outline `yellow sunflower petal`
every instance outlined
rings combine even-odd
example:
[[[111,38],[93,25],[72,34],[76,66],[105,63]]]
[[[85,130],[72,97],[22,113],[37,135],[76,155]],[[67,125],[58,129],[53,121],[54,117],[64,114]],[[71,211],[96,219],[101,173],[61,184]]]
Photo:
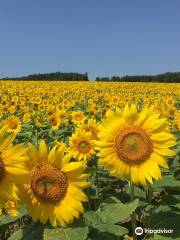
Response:
[[[167,156],[172,157],[170,156],[175,156],[176,154],[173,150],[169,149],[160,149],[154,148],[154,152],[155,152],[163,156]]]
[[[85,162],[71,162],[67,164],[68,165],[63,166],[61,170],[66,173],[79,173],[85,169],[86,167],[84,163]]]
[[[175,141],[175,139],[174,135],[171,134],[167,132],[159,132],[161,133],[152,134],[151,139],[153,141],[158,142],[171,141]]]
[[[47,158],[47,153],[48,155],[46,144],[44,140],[41,140],[39,144],[39,157],[44,160],[48,159]]]
[[[16,134],[10,134],[10,135],[6,137],[3,141],[3,142],[0,143],[0,152],[3,152],[4,150],[5,149],[13,142],[16,136]]]

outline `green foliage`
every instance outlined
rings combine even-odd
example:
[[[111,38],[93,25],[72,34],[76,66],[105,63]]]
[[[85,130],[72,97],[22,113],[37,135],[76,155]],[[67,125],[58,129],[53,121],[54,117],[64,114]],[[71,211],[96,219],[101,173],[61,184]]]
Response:
[[[22,205],[23,206],[18,206],[19,215],[18,213],[18,215],[14,217],[15,216],[11,216],[4,214],[0,216],[0,227],[7,224],[10,224],[25,216],[27,213],[27,212],[26,208]]]
[[[119,225],[122,221],[127,219],[137,207],[138,205],[138,199],[131,203],[127,204],[122,203],[117,199],[113,201],[115,202],[109,203],[103,203],[97,211],[90,211],[85,213],[84,216],[85,221],[86,225],[93,229],[97,229],[97,234],[101,233],[105,233],[117,236],[122,236],[129,232],[128,231],[127,229]]]
[[[91,187],[86,190],[90,200],[85,207],[85,213],[80,219],[80,224],[74,223],[66,228],[57,227],[52,229],[49,224],[43,225],[38,222],[23,222],[28,212],[21,206],[20,213],[17,217],[11,217],[4,214],[0,217],[0,239],[19,240],[54,240],[58,239],[67,240],[117,240],[122,239],[126,234],[132,236],[131,225],[131,216],[135,211],[138,222],[138,226],[149,229],[173,229],[174,231],[171,235],[161,233],[148,235],[144,234],[141,239],[162,240],[176,240],[180,234],[179,226],[180,218],[180,184],[178,172],[180,164],[179,147],[177,144],[173,150],[178,154],[173,158],[169,158],[168,163],[171,169],[162,171],[162,179],[153,183],[145,188],[138,186],[134,186],[134,193],[136,200],[130,203],[130,190],[128,182],[119,180],[109,175],[109,173],[97,165],[97,157],[94,157],[88,164],[87,172],[91,173]],[[71,123],[68,127],[62,128],[58,130],[52,130],[49,125],[30,128],[30,124],[23,124],[23,131],[17,137],[17,142],[26,142],[30,141],[37,145],[39,138],[48,139],[48,147],[52,147],[55,140],[66,142],[73,131]],[[180,135],[178,130],[175,134],[178,142]],[[8,229],[8,235],[4,234]]]
[[[175,208],[172,206],[164,205],[160,205],[158,208],[153,206],[149,206],[147,207],[145,215],[143,221],[148,229],[160,229],[173,230],[173,233],[165,233],[167,234],[161,233],[160,235],[168,236],[176,238],[176,237],[180,236],[179,221],[180,223],[180,211]]]
[[[110,78],[106,77],[98,77],[97,76],[96,81],[103,82],[108,82],[106,81],[113,82],[162,82],[169,83],[167,82],[175,83],[179,83],[180,81],[180,72],[168,72],[166,73],[152,76],[152,75],[147,76],[149,75],[142,76],[144,75],[129,76],[127,75],[122,77],[118,76],[114,76]]]
[[[36,222],[32,222],[30,223],[21,229],[20,229],[10,236],[9,240],[33,240],[31,239],[36,240],[41,240],[43,239],[43,235],[44,227],[42,224]]]
[[[81,74],[83,73],[69,72],[70,73],[62,72],[55,72],[51,73],[47,73],[41,74],[42,73],[36,74],[32,74],[30,75],[17,78],[9,78],[12,80],[26,80],[26,81],[30,80],[47,81],[45,80],[62,81],[88,81],[88,75],[87,73]],[[6,79],[8,79],[7,77]]]
[[[176,186],[175,190],[178,191],[180,191],[180,181],[176,180],[176,178],[174,176],[170,175],[166,176],[165,176],[160,180],[154,183],[152,186],[153,189],[156,190],[164,188],[169,189],[174,189],[175,185]]]
[[[59,228],[53,229],[49,228],[45,228],[44,233],[44,240],[54,240],[58,239],[65,240],[86,240],[89,231],[87,226],[82,226],[84,227],[77,227]]]

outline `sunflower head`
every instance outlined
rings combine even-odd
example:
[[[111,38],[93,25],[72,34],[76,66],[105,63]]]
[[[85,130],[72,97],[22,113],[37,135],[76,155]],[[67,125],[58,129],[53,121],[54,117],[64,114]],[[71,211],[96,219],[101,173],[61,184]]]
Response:
[[[17,145],[13,145],[13,142],[16,136],[16,133],[9,134],[7,131],[6,127],[4,127],[0,129],[0,204],[0,208],[4,205],[6,201],[11,200],[15,200],[15,201],[19,200],[19,196],[18,195],[19,191],[17,187],[19,183],[23,184],[27,182],[29,177],[28,173],[29,173],[25,165],[25,164],[28,159],[26,155],[26,150],[23,146],[19,144]]]
[[[82,126],[81,124],[79,128],[84,131],[86,132],[90,132],[92,134],[92,138],[95,139],[97,139],[97,135],[99,131],[99,122],[98,124],[94,118],[89,118],[87,122],[88,123],[83,123]]]
[[[29,210],[32,215],[33,220],[39,220],[43,223],[47,223],[48,219],[53,226],[59,225],[64,226],[67,224],[72,222],[74,218],[78,218],[80,213],[82,213],[84,210],[81,202],[87,201],[87,197],[81,190],[81,188],[86,187],[90,184],[86,182],[86,178],[90,175],[82,173],[86,168],[85,162],[71,162],[72,156],[71,154],[66,154],[65,152],[66,148],[65,144],[56,144],[50,151],[42,139],[39,144],[39,149],[37,149],[31,144],[29,144],[28,154],[29,156],[29,161],[27,164],[31,177],[28,184],[26,184],[21,193],[26,204]]]
[[[125,178],[135,183],[145,185],[147,182],[152,183],[153,179],[157,180],[161,177],[160,166],[168,168],[165,157],[170,156],[174,156],[175,154],[169,147],[176,145],[175,137],[171,134],[167,132],[167,123],[165,118],[160,119],[158,113],[152,111],[153,107],[149,108],[145,107],[141,112],[137,112],[136,106],[133,104],[131,105],[126,105],[121,115],[112,112],[102,124],[99,135],[99,141],[97,141],[97,148],[99,151],[100,158],[99,163],[109,170],[111,174],[119,178]]]
[[[77,129],[75,133],[71,135],[73,136],[69,139],[70,146],[70,150],[75,158],[78,158],[78,160],[84,159],[85,160],[90,159],[90,156],[91,158],[94,153],[95,155],[94,146],[94,142],[92,139],[92,133],[88,131],[88,132],[83,131],[85,130]]]
[[[21,129],[21,125],[20,121],[17,117],[13,116],[11,116],[5,121],[6,129],[7,127],[7,132],[12,133],[18,133]]]
[[[119,158],[126,162],[130,164],[135,164],[144,162],[150,155],[152,152],[152,144],[148,135],[145,131],[137,126],[132,126],[134,127],[129,127],[125,128],[118,132],[118,133],[115,139],[115,147]]]
[[[86,118],[83,112],[78,111],[74,111],[73,113],[72,111],[71,118],[72,116],[72,121],[75,125],[79,125],[83,123],[84,122]]]
[[[58,116],[57,114],[54,114],[49,117],[49,121],[52,127],[52,129],[55,129],[53,130],[58,129],[59,129],[60,123],[61,125],[61,120]]]
[[[68,181],[66,175],[57,168],[50,165],[49,164],[41,163],[42,164],[37,164],[33,170],[30,184],[34,195],[40,200],[47,203],[56,203],[63,199],[66,194],[68,185]]]

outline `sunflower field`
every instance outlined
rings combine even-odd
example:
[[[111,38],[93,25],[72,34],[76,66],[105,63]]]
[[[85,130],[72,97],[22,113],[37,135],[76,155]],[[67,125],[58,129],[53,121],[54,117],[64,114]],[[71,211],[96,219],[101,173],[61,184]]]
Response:
[[[180,131],[180,84],[155,83],[60,82],[52,81],[0,81],[0,208],[0,240],[57,240],[131,240],[142,239],[161,240],[180,239]]]

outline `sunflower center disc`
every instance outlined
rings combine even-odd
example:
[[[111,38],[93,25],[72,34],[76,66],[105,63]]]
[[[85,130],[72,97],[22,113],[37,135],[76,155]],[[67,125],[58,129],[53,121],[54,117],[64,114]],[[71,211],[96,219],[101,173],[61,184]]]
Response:
[[[136,164],[144,162],[150,155],[152,152],[152,144],[150,139],[147,133],[142,129],[136,126],[132,126],[134,127],[129,127],[124,129],[119,132],[115,140],[115,147],[118,155],[120,159],[121,159],[125,162],[132,164]]]
[[[30,184],[32,190],[36,197],[43,201],[52,203],[56,203],[60,201],[66,194],[68,186],[68,181],[66,175],[58,169],[47,164],[39,164],[35,169],[32,176]]]
[[[85,153],[87,153],[88,152],[90,148],[89,143],[85,141],[82,141],[80,142],[78,147],[80,152]]]
[[[2,181],[5,175],[5,170],[3,161],[0,156],[0,183]]]
[[[13,121],[11,121],[9,126],[10,126],[11,129],[16,129],[17,127],[17,122]]]

